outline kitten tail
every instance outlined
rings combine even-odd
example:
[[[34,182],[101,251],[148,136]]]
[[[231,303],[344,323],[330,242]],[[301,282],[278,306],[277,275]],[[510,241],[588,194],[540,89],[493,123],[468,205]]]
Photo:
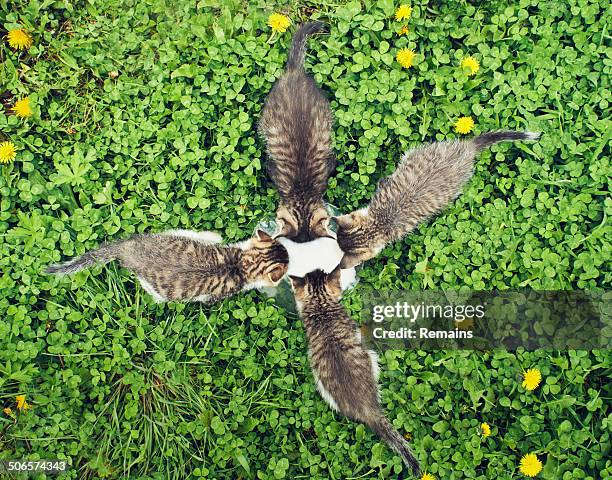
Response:
[[[101,247],[87,252],[81,256],[63,263],[49,266],[45,269],[45,273],[50,274],[69,274],[74,273],[97,264],[105,264],[115,259],[117,254],[117,250],[115,245],[102,245]]]
[[[538,140],[540,136],[540,132],[530,132],[508,131],[497,131],[495,132],[489,132],[474,138],[472,141],[475,147],[479,150],[484,149],[494,144],[505,141],[530,140]]]
[[[420,467],[418,462],[411,450],[408,443],[394,427],[387,418],[382,415],[377,417],[373,423],[368,426],[396,452],[401,456],[404,462],[411,470],[415,477],[420,474]]]
[[[320,22],[309,22],[300,26],[293,37],[291,46],[289,52],[286,66],[286,70],[292,70],[303,69],[305,54],[305,49],[307,38],[311,35],[324,29],[324,24]]]

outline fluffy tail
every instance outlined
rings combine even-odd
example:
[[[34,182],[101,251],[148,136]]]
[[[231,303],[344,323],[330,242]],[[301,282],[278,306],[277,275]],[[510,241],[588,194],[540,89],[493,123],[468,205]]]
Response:
[[[320,22],[316,21],[314,22],[309,22],[300,26],[293,36],[292,43],[289,52],[286,67],[287,70],[303,69],[304,62],[306,41],[309,36],[324,29],[324,24]]]
[[[411,470],[415,477],[420,474],[420,467],[418,462],[411,450],[408,443],[392,425],[386,417],[380,415],[375,424],[370,425],[370,428],[396,452],[401,456],[404,462]]]
[[[536,140],[540,138],[540,133],[534,132],[504,131],[497,131],[493,132],[489,132],[476,137],[472,140],[477,149],[481,150],[499,142],[507,141],[528,140]]]
[[[60,264],[52,265],[45,269],[45,273],[50,274],[70,274],[92,266],[96,264],[105,264],[115,259],[117,252],[115,245],[102,245],[101,247],[87,252],[81,256]]]

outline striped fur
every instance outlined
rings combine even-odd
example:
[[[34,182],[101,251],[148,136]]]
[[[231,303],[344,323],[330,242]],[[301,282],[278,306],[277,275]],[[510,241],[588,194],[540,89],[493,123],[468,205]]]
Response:
[[[340,268],[327,275],[320,270],[310,273],[302,278],[290,276],[298,307],[308,338],[310,364],[317,389],[325,401],[335,410],[368,426],[397,452],[416,476],[419,472],[419,463],[411,452],[407,442],[385,417],[380,402],[378,384],[378,359],[376,353],[363,347],[357,324],[351,319],[341,304]]]
[[[459,195],[461,188],[472,176],[474,160],[478,152],[497,142],[520,140],[536,140],[540,135],[529,132],[490,132],[467,141],[448,141],[429,144],[410,151],[404,155],[395,172],[378,183],[377,189],[368,207],[337,218],[338,225],[337,240],[345,255],[341,264],[343,268],[348,268],[376,256],[386,244],[401,238],[415,229],[418,224],[426,220],[447,206]]]
[[[309,35],[322,29],[323,25],[316,21],[301,26],[294,36],[285,72],[277,81],[266,99],[259,124],[259,132],[265,141],[269,158],[268,167],[269,175],[279,191],[280,202],[276,217],[281,228],[279,234],[301,243],[323,236],[329,236],[327,230],[328,216],[323,204],[323,196],[327,188],[329,178],[335,167],[331,136],[333,119],[329,103],[325,95],[303,68],[305,42]]]
[[[124,267],[136,274],[142,286],[157,302],[168,301],[196,301],[211,303],[259,285],[268,286],[276,285],[288,270],[288,254],[283,246],[264,232],[259,231],[256,236],[241,244],[225,245],[210,242],[220,240],[216,234],[181,230],[158,234],[136,235],[126,240],[107,244],[66,263],[49,267],[47,273],[71,273],[96,264],[119,260]]]

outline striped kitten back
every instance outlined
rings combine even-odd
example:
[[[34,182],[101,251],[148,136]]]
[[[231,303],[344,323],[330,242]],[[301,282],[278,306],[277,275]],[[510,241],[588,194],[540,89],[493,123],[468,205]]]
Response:
[[[317,388],[323,399],[335,410],[354,420],[364,423],[401,456],[405,463],[416,476],[420,472],[419,464],[412,452],[408,443],[386,418],[380,404],[378,381],[379,370],[377,354],[363,346],[358,326],[350,317],[340,302],[341,293],[340,268],[336,269],[328,275],[319,270],[308,274],[304,278],[290,277],[299,311],[307,333],[310,365]]]
[[[266,100],[259,123],[259,132],[267,145],[269,175],[279,191],[280,203],[277,213],[277,219],[282,226],[280,234],[297,241],[306,241],[327,235],[327,214],[323,206],[323,196],[327,188],[329,178],[335,166],[331,137],[333,118],[328,100],[311,76],[307,75],[303,66],[305,45],[308,36],[323,29],[323,25],[318,22],[311,22],[299,27],[293,38],[286,70],[273,87]],[[320,220],[323,215],[326,221]]]
[[[449,141],[432,143],[409,151],[403,156],[394,173],[379,181],[376,191],[368,207],[337,218],[338,224],[337,238],[340,247],[345,253],[342,263],[343,268],[348,268],[376,256],[387,243],[400,239],[415,229],[418,225],[449,205],[460,193],[462,187],[472,176],[475,157],[481,150],[501,141],[534,140],[540,135],[529,132],[490,132],[466,141]]]
[[[126,240],[105,245],[69,262],[49,267],[46,273],[71,273],[99,262],[103,263],[113,260],[119,260],[122,266],[135,273],[143,288],[158,301],[197,301],[209,303],[231,296],[241,291],[260,286],[276,285],[288,270],[288,255],[284,247],[264,232],[260,232],[254,237],[242,244],[228,245],[219,245],[220,237],[212,232],[195,232],[182,230],[157,234],[135,235]]]

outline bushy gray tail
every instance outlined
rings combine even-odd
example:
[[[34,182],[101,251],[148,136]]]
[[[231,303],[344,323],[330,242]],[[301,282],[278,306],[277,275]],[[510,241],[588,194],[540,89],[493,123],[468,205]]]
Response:
[[[309,22],[300,26],[293,36],[292,43],[289,52],[286,67],[287,70],[303,69],[304,62],[306,42],[309,36],[320,31],[324,30],[324,24],[315,20],[314,22]]]
[[[370,425],[370,428],[396,452],[401,456],[404,462],[411,470],[414,476],[417,477],[420,473],[420,468],[418,460],[415,457],[410,448],[408,443],[393,426],[385,416],[380,416],[375,424]]]
[[[96,264],[105,264],[115,259],[117,251],[116,248],[116,244],[108,244],[87,252],[81,256],[60,264],[52,265],[45,269],[45,273],[50,274],[70,274],[92,266]]]
[[[534,132],[504,131],[498,131],[494,132],[489,132],[476,137],[472,140],[477,149],[481,150],[499,142],[507,141],[528,140],[536,140],[540,138],[540,133]]]

